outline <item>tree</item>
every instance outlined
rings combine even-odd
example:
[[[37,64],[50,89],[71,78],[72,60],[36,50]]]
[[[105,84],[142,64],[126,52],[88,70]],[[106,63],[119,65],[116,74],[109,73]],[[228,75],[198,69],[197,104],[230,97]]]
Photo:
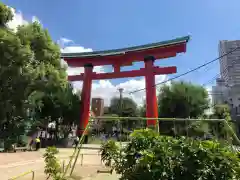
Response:
[[[235,132],[236,130],[236,128],[234,122],[232,122],[230,114],[230,109],[228,105],[226,104],[218,104],[220,105],[215,105],[213,108],[213,113],[210,117],[210,118],[215,119],[223,119],[227,121],[225,123],[223,122],[214,123],[214,121],[211,125],[211,129],[216,136],[220,138],[224,138],[224,139],[229,141],[230,143],[233,139],[233,136],[232,131],[228,128],[232,128]],[[229,126],[226,124],[227,122],[229,125]]]
[[[208,93],[204,87],[184,82],[174,82],[170,85],[166,85],[161,88],[160,93],[158,96],[159,116],[162,117],[185,118],[196,118],[203,114],[206,109],[208,109],[209,105]]]
[[[139,107],[139,113],[140,117],[146,117],[146,101],[144,101],[143,105]]]
[[[118,98],[114,97],[116,98],[112,98],[110,103],[109,112],[112,114],[117,114],[118,116],[127,117],[136,117],[137,115],[138,110],[137,109],[137,105],[132,99],[125,97],[122,100],[122,105],[120,98]]]
[[[205,110],[209,107],[208,93],[203,87],[189,83],[183,82],[174,82],[169,85],[164,85],[160,90],[158,97],[159,117],[164,118],[197,118],[203,114]],[[188,135],[188,132],[192,129],[196,129],[195,127],[203,126],[195,123],[190,123],[186,121],[159,121],[159,129],[162,134],[166,134],[175,136],[176,135]],[[200,132],[205,133],[205,130]]]
[[[69,86],[62,91],[59,95],[61,95],[61,97],[64,97],[60,103],[61,107],[62,122],[61,123],[61,130],[64,135],[64,137],[67,137],[72,130],[72,126],[74,125],[78,125],[79,124],[80,112],[79,107],[81,106],[81,102],[78,94],[77,93],[73,93],[73,88],[69,83]]]
[[[220,119],[224,119],[228,118],[229,115],[230,117],[230,109],[228,105],[226,104],[218,104],[220,105],[215,105],[213,108],[213,113],[211,117],[211,118]]]
[[[30,102],[32,102],[32,111],[34,111],[34,116],[37,117],[37,124],[42,124],[43,128],[47,126],[49,122],[55,122],[56,126],[55,133],[55,137],[57,138],[59,127],[59,123],[64,122],[65,123],[63,116],[66,116],[67,112],[65,111],[70,111],[71,103],[78,101],[73,93],[73,89],[69,85],[67,81],[67,76],[65,67],[62,66],[60,60],[60,49],[58,45],[53,42],[47,30],[42,27],[38,22],[34,22],[34,23],[22,26],[18,28],[17,35],[21,40],[23,44],[30,47],[33,54],[33,61],[31,65],[35,70],[35,79],[33,84],[31,84],[31,88],[29,92],[29,95],[31,98]],[[67,124],[71,124],[70,122]]]
[[[9,144],[16,141],[20,135],[25,134],[27,126],[31,127],[35,127],[40,125],[47,126],[49,122],[54,121],[58,123],[60,119],[64,125],[71,124],[78,119],[79,113],[77,106],[80,102],[78,96],[73,93],[73,88],[68,84],[66,71],[65,67],[62,67],[60,60],[60,48],[51,38],[47,30],[42,27],[39,23],[35,22],[19,27],[16,33],[9,29],[6,24],[13,18],[12,10],[0,2],[0,52],[1,56],[0,67],[0,130],[0,139],[4,139],[11,142]]]
[[[134,119],[129,120],[127,117],[137,117],[139,114],[138,108],[136,103],[131,99],[127,97],[122,98],[122,103],[120,99],[121,98],[115,98],[117,97],[113,98],[112,98],[110,103],[109,112],[110,114],[114,114],[119,116],[120,117],[125,117],[127,118],[121,121],[120,120],[121,126],[123,128],[129,129],[135,128],[140,125],[140,123],[139,119],[134,120]],[[124,130],[126,129],[123,129]]]
[[[10,145],[18,139],[22,134],[23,136],[30,127],[32,131],[37,127],[47,127],[48,123],[55,121],[57,127],[55,133],[57,138],[60,123],[65,126],[68,132],[71,125],[78,120],[79,110],[78,108],[80,101],[77,95],[73,94],[73,88],[68,84],[66,70],[61,64],[60,59],[60,49],[58,45],[53,42],[47,30],[42,27],[39,23],[35,22],[19,27],[16,33],[7,27],[7,23],[13,18],[12,10],[0,2],[0,52],[1,56],[0,67],[0,122],[0,139],[4,139]]]
[[[9,148],[7,144],[11,144],[11,142],[16,141],[20,135],[24,134],[25,128],[25,124],[27,104],[28,95],[26,93],[28,87],[32,82],[32,78],[34,75],[34,69],[30,65],[32,62],[32,57],[33,55],[29,46],[24,46],[18,36],[14,35],[16,34],[9,29],[8,30],[6,23],[11,20],[13,16],[12,11],[8,7],[1,3],[0,4],[0,52],[1,56],[0,67],[0,126],[0,138],[5,140],[5,148]]]
[[[0,26],[2,27],[6,27],[6,24],[13,19],[13,15],[11,9],[2,3],[0,1]]]
[[[50,122],[54,122],[56,126],[55,128],[50,131],[56,135],[54,136],[58,141],[58,136],[59,132],[65,136],[63,137],[67,137],[70,132],[73,125],[77,125],[79,120],[80,114],[79,108],[81,102],[78,95],[73,93],[73,87],[69,84],[65,88],[59,87],[61,86],[55,88],[54,91],[50,91],[50,90],[46,92],[38,99],[33,100],[36,101],[36,100],[41,102],[39,107],[34,109],[35,111],[35,115],[40,121],[41,126],[45,128],[47,127]],[[38,104],[36,102],[32,104]]]

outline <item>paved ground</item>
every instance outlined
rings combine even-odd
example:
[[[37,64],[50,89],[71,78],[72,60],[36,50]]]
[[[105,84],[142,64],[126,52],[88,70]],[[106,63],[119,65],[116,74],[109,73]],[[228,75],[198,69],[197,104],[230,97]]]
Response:
[[[28,152],[6,153],[0,153],[0,180],[6,180],[12,177],[20,174],[27,171],[31,170],[35,171],[35,180],[41,180],[46,179],[44,172],[44,161],[42,157],[44,153],[45,149],[43,149],[38,152]],[[84,149],[80,152],[83,153],[83,160],[81,160],[81,155],[78,160],[77,165],[74,172],[75,179],[82,179],[87,180],[91,179],[98,180],[117,180],[116,175],[102,174],[97,174],[97,170],[104,168],[100,160],[100,156],[98,156],[98,150],[96,149],[100,145],[91,145],[92,149]],[[62,163],[65,160],[68,163],[69,157],[73,153],[73,149],[60,149],[60,152],[58,156]],[[26,180],[31,179],[31,175],[28,175],[23,178],[19,178],[19,180]],[[83,163],[83,166],[80,165]]]

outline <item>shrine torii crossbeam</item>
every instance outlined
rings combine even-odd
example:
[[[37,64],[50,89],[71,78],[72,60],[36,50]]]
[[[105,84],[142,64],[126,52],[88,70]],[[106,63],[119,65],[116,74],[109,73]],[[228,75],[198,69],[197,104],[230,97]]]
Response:
[[[89,52],[83,53],[63,53],[62,57],[67,63],[69,67],[84,67],[84,73],[77,75],[67,77],[71,81],[83,81],[83,85],[81,95],[81,101],[82,101],[80,109],[81,113],[80,118],[79,131],[79,135],[81,135],[86,127],[88,123],[89,117],[90,103],[92,80],[109,79],[144,76],[146,84],[146,118],[158,118],[158,113],[156,92],[155,81],[155,75],[166,74],[171,74],[176,73],[177,70],[175,66],[169,67],[158,67],[154,66],[154,61],[160,59],[171,57],[175,57],[179,53],[186,52],[186,45],[189,40],[189,36],[183,37],[171,40],[139,46],[121,49],[104,51]],[[127,71],[121,72],[120,67],[125,66],[129,66],[138,61],[144,61],[145,67],[138,70]],[[100,73],[100,74],[93,72],[93,66],[103,66],[105,65],[112,65],[114,71],[110,73]],[[158,121],[150,119],[147,122],[147,126],[155,126]]]

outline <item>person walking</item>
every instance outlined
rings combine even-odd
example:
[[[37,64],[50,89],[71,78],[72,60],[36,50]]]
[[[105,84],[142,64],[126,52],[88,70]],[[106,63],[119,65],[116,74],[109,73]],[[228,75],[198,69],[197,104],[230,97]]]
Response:
[[[34,143],[34,139],[32,137],[31,140],[29,144],[29,150],[32,151],[32,148]]]
[[[36,147],[36,151],[38,151],[40,149],[40,145],[41,141],[39,137],[38,136],[35,140]]]
[[[77,147],[79,142],[79,137],[77,135],[75,139],[74,138],[74,143],[75,147]]]

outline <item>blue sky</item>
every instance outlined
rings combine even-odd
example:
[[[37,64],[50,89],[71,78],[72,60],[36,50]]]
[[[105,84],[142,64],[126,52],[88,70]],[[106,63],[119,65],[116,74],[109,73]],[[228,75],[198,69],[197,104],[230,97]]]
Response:
[[[173,1],[167,0],[96,0],[31,0],[3,0],[3,2],[21,12],[26,20],[30,20],[34,16],[38,17],[44,27],[48,29],[53,39],[56,41],[62,37],[73,40],[75,44],[81,46],[95,50],[102,50],[126,47],[160,41],[175,38],[180,36],[191,35],[191,40],[188,45],[187,53],[174,58],[157,61],[157,65],[167,66],[168,65],[176,65],[178,69],[178,73],[182,73],[217,57],[218,55],[218,44],[219,40],[231,40],[240,38],[240,23],[238,23],[240,18],[239,10],[240,6],[240,0],[234,0],[229,1],[223,0],[177,0]],[[182,79],[201,84],[206,83],[219,73],[219,66],[217,62],[196,72],[183,77]],[[111,81],[115,84],[125,81],[123,79]]]

